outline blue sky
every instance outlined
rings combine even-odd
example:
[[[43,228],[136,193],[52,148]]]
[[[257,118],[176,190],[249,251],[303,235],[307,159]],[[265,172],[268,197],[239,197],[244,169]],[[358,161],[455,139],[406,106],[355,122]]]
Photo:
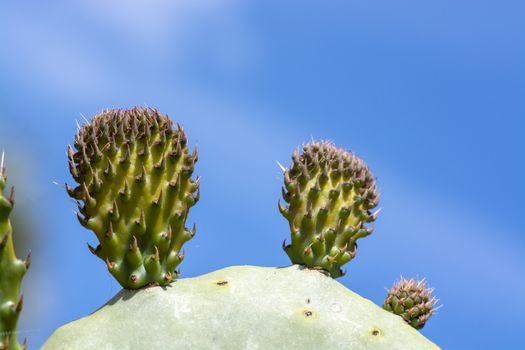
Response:
[[[39,347],[57,326],[92,312],[119,290],[100,261],[89,254],[85,242],[94,243],[94,236],[78,225],[73,215],[74,205],[54,182],[70,182],[64,153],[76,130],[75,122],[108,107],[154,106],[184,125],[191,143],[199,147],[199,162],[196,173],[202,176],[201,201],[192,210],[188,224],[198,223],[198,235],[187,244],[182,273],[188,278],[230,265],[248,264],[270,266],[289,264],[279,245],[289,235],[286,222],[276,208],[282,179],[276,160],[288,166],[293,148],[313,138],[327,139],[354,151],[370,165],[380,184],[382,211],[373,235],[361,241],[357,258],[347,265],[348,274],[338,281],[379,304],[391,283],[401,275],[425,277],[444,305],[421,332],[445,349],[523,348],[525,281],[524,195],[525,103],[525,5],[520,1],[263,1],[169,1],[127,2],[122,0],[78,2],[0,2],[0,147],[6,150],[11,183],[17,185],[17,208],[32,230],[33,265],[24,282],[26,305],[21,327],[31,349]]]

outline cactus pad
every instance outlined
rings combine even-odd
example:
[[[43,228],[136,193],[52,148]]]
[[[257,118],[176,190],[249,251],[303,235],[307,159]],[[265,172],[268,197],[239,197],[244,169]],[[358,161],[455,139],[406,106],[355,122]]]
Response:
[[[25,261],[17,259],[14,248],[12,238],[12,231],[9,219],[9,216],[14,204],[14,190],[12,188],[8,199],[3,194],[6,182],[6,175],[3,166],[3,154],[0,163],[0,350],[17,350],[21,348],[25,349],[25,341],[21,346],[17,340],[17,324],[23,303],[23,298],[20,294],[20,287],[22,279],[29,267],[30,261],[30,254]]]
[[[328,272],[333,278],[345,275],[340,267],[355,257],[358,239],[369,235],[373,229],[364,225],[375,220],[379,211],[373,213],[369,211],[378,205],[379,196],[374,177],[364,162],[355,155],[328,142],[316,141],[304,146],[301,154],[296,150],[292,157],[293,162],[290,168],[284,171],[283,199],[289,204],[283,207],[279,201],[279,210],[289,222],[291,233],[291,244],[287,245],[283,241],[283,247],[293,263],[303,265]]]
[[[422,329],[435,310],[434,307],[437,301],[432,295],[433,290],[426,287],[424,280],[418,281],[414,279],[409,280],[401,278],[399,282],[395,283],[389,291],[383,306],[384,309],[402,317],[408,323],[413,327],[417,329]]]
[[[194,278],[179,279],[168,288],[152,287],[136,291],[122,290],[107,303],[91,315],[70,323],[56,330],[43,346],[41,350],[140,349],[224,349],[232,350],[265,349],[307,350],[312,349],[413,350],[438,350],[437,346],[399,318],[356,294],[333,279],[320,272],[296,266],[282,268],[267,268],[251,266],[237,266],[227,268]]]
[[[189,210],[199,199],[199,182],[191,179],[197,157],[196,147],[190,155],[185,134],[179,124],[174,130],[171,119],[150,108],[134,108],[127,110],[107,110],[97,115],[78,130],[74,145],[75,149],[68,147],[70,173],[79,185],[73,189],[66,185],[69,195],[77,201],[79,212],[78,217],[81,224],[94,232],[100,244],[95,248],[88,246],[90,251],[105,262],[109,271],[124,288],[135,289],[151,284],[166,285],[179,275],[176,269],[184,257],[180,247],[195,235],[195,225],[192,230],[184,227]]]

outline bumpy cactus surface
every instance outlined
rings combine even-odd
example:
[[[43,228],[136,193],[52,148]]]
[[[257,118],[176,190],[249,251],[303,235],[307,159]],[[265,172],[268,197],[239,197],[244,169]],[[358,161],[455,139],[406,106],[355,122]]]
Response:
[[[0,164],[0,350],[12,350],[25,349],[25,340],[21,346],[17,340],[17,324],[23,303],[23,298],[20,294],[20,286],[24,275],[29,267],[30,261],[30,255],[24,260],[20,260],[16,257],[12,239],[12,229],[10,223],[9,216],[14,204],[14,190],[12,187],[8,198],[3,195],[6,182],[6,172],[3,166],[3,161],[4,157],[2,153]]]
[[[395,283],[389,291],[383,306],[384,309],[402,317],[408,324],[417,329],[422,329],[435,310],[434,307],[437,301],[432,295],[433,290],[427,287],[424,280],[406,279],[402,277],[399,282]]]
[[[199,183],[191,178],[197,158],[196,148],[189,154],[185,132],[178,124],[174,130],[171,119],[150,108],[134,108],[127,110],[107,110],[97,115],[79,129],[74,145],[76,151],[69,147],[69,169],[78,186],[73,189],[67,186],[68,194],[77,201],[80,213],[78,217],[81,224],[94,232],[100,244],[95,248],[88,245],[91,252],[103,260],[110,272],[124,288],[135,289],[151,284],[166,285],[178,276],[177,267],[184,257],[181,246],[195,235],[195,225],[192,230],[184,227],[189,210],[199,199]]]
[[[269,268],[249,266],[230,267],[194,278],[176,280],[169,288],[152,287],[136,291],[122,290],[105,305],[91,315],[63,326],[54,333],[43,346],[42,350],[139,349],[221,349],[234,350],[258,349],[317,350],[321,349],[392,350],[435,350],[439,348],[398,317],[384,310],[349,290],[335,280],[319,272],[295,265],[284,268]]]
[[[283,241],[283,247],[293,263],[327,271],[334,278],[344,274],[340,267],[355,257],[358,239],[369,235],[373,229],[364,224],[374,221],[379,211],[373,213],[369,211],[378,205],[379,197],[375,179],[365,163],[355,155],[328,142],[315,141],[304,146],[301,154],[296,150],[292,156],[293,163],[284,173],[283,199],[289,204],[285,207],[279,201],[279,210],[289,222],[291,233],[291,244],[287,245]]]

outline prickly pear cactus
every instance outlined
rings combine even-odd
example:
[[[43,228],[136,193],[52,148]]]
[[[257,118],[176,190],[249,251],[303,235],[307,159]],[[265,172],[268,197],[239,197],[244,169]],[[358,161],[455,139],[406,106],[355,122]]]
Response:
[[[383,306],[384,309],[402,317],[406,322],[416,329],[422,329],[435,310],[434,307],[438,300],[432,296],[433,289],[427,287],[424,280],[408,279],[401,277],[400,281],[394,284],[389,291]]]
[[[94,232],[100,244],[95,248],[88,246],[90,251],[105,262],[109,271],[124,288],[135,289],[151,284],[166,285],[178,276],[177,267],[184,257],[181,246],[195,235],[195,225],[191,231],[184,226],[189,210],[199,199],[199,182],[191,179],[197,157],[196,147],[190,155],[185,133],[178,124],[174,130],[171,119],[150,108],[134,108],[127,110],[107,110],[97,115],[79,129],[74,142],[75,149],[68,147],[70,173],[79,185],[73,189],[66,185],[69,195],[77,201],[79,210],[78,218],[81,224]]]
[[[335,280],[319,272],[294,265],[284,268],[268,268],[249,266],[230,267],[194,278],[176,280],[168,287],[151,287],[137,291],[123,290],[105,305],[91,315],[63,326],[54,333],[43,346],[42,350],[139,349],[225,349],[231,350],[260,349],[276,349],[299,350],[319,349],[434,350],[439,348],[399,317],[384,310],[346,288]]]
[[[327,271],[333,278],[345,275],[340,267],[355,257],[358,239],[369,235],[374,230],[365,224],[376,220],[378,211],[373,213],[369,210],[377,207],[379,196],[374,177],[364,162],[352,153],[340,148],[329,142],[317,141],[304,146],[301,154],[295,151],[292,158],[293,162],[289,169],[285,169],[284,178],[283,199],[289,204],[283,207],[279,201],[279,210],[289,222],[291,233],[291,244],[287,245],[283,241],[283,247],[293,263]]]
[[[12,231],[9,219],[9,216],[14,204],[14,190],[12,187],[9,197],[5,198],[3,194],[6,183],[6,174],[3,164],[3,155],[2,153],[0,164],[0,350],[12,350],[25,349],[25,341],[21,346],[17,340],[17,324],[23,303],[23,298],[20,294],[20,287],[22,279],[30,265],[30,255],[25,261],[17,259],[14,249],[12,238]]]

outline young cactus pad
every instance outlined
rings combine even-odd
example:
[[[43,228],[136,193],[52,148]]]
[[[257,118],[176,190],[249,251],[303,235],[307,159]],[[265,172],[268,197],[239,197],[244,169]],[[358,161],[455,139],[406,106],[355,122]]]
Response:
[[[283,243],[283,247],[293,263],[327,271],[334,278],[344,275],[340,267],[356,256],[357,239],[368,236],[373,229],[364,225],[376,219],[378,212],[373,213],[369,211],[378,205],[379,196],[374,177],[364,162],[352,153],[337,147],[329,142],[317,141],[305,145],[301,154],[296,150],[292,157],[293,162],[290,168],[284,171],[283,199],[289,204],[283,207],[279,201],[279,210],[289,222],[291,233],[291,244]]]
[[[0,164],[0,350],[12,350],[25,349],[25,341],[21,346],[17,340],[17,324],[23,303],[23,298],[20,294],[20,287],[22,279],[30,265],[30,255],[23,261],[16,258],[12,238],[12,231],[10,223],[9,216],[14,204],[14,191],[12,187],[8,199],[3,194],[6,183],[6,174],[3,165],[3,155],[2,153]]]
[[[240,350],[253,349],[268,350],[275,349],[298,350],[320,349],[391,350],[437,350],[438,347],[401,319],[354,293],[333,279],[319,272],[294,265],[286,268],[272,268],[249,266],[230,267],[197,277],[180,279],[166,288],[156,286],[136,291],[122,290],[105,305],[90,315],[59,328],[45,343],[42,350],[149,349],[217,349]]]
[[[135,289],[151,284],[166,285],[178,276],[177,267],[183,259],[182,245],[195,235],[195,224],[191,231],[184,226],[189,210],[199,199],[199,182],[191,179],[197,157],[196,147],[190,155],[187,145],[187,138],[182,128],[178,124],[174,130],[171,120],[152,108],[134,108],[127,110],[107,110],[97,115],[79,129],[74,142],[75,151],[69,146],[68,151],[70,173],[79,185],[73,189],[66,185],[69,195],[76,200],[80,213],[78,217],[81,224],[94,232],[100,244],[95,248],[88,245],[90,251],[105,262],[109,271],[124,288]]]
[[[408,324],[417,329],[422,329],[435,310],[434,307],[437,301],[432,295],[433,289],[427,288],[424,280],[419,281],[414,279],[407,280],[401,277],[400,281],[395,283],[389,291],[383,306],[384,309],[402,317]]]

